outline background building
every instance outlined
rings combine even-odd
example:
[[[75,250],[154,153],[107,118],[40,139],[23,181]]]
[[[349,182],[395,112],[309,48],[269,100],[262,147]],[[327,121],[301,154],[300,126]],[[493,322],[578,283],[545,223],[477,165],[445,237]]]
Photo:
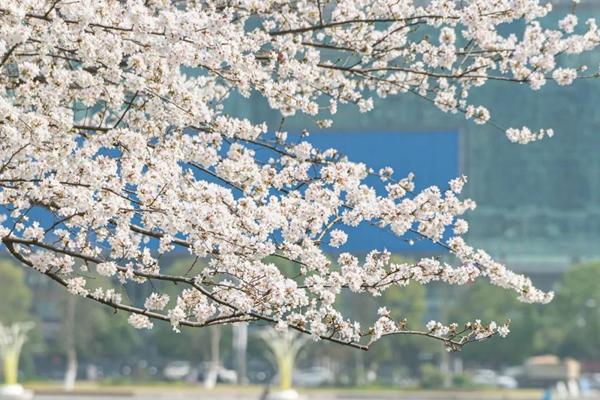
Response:
[[[373,167],[392,166],[399,177],[415,171],[417,185],[444,184],[450,177],[462,173],[470,178],[464,193],[478,202],[478,208],[466,216],[470,226],[469,239],[473,245],[483,248],[515,269],[532,275],[540,285],[548,287],[557,275],[573,264],[600,258],[600,111],[600,83],[595,79],[586,79],[565,88],[550,82],[538,92],[514,83],[491,82],[483,88],[473,89],[473,103],[483,105],[492,111],[493,122],[502,128],[529,126],[533,129],[554,128],[555,136],[537,143],[522,145],[510,143],[502,130],[489,124],[481,126],[465,120],[463,114],[444,114],[431,103],[409,93],[377,101],[373,111],[359,116],[355,106],[341,107],[335,116],[333,129],[319,131],[308,118],[294,117],[285,121],[284,130],[297,133],[308,127],[311,141],[325,147],[329,145],[339,147],[354,160],[363,160]],[[240,115],[257,122],[267,120],[270,126],[276,126],[282,118],[259,99],[248,108],[248,101],[229,104]],[[366,250],[376,240],[393,250],[408,254],[436,249],[429,247],[407,247],[387,234],[379,233],[369,239],[360,236]],[[578,10],[580,25],[584,25],[586,19],[600,16],[600,1],[581,1]],[[565,15],[572,1],[555,1],[558,16]],[[600,56],[585,55],[581,63],[600,66]],[[548,19],[548,26],[556,27],[556,20]],[[363,247],[360,243],[349,243],[359,250]],[[342,140],[337,140],[341,134],[348,135]]]

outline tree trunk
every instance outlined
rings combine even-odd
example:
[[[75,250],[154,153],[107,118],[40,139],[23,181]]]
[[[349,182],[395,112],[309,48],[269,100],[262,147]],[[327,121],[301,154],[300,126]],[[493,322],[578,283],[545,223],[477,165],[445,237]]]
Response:
[[[248,384],[246,367],[247,345],[247,336],[248,324],[243,322],[242,323],[233,324],[233,343],[235,358],[235,364],[237,376],[237,384]]]
[[[220,347],[221,331],[221,327],[222,326],[218,325],[211,328],[211,358],[210,367],[205,377],[204,384],[205,388],[211,389],[215,387],[217,382],[219,367],[220,369]]]
[[[67,301],[67,310],[65,322],[65,333],[67,362],[64,380],[64,389],[67,391],[72,391],[75,385],[77,374],[77,356],[75,338],[75,315],[76,299],[74,295],[69,295]]]
[[[354,355],[355,367],[354,371],[355,375],[355,385],[363,385],[367,383],[366,376],[366,369],[364,364],[364,360],[363,353],[359,351],[353,352]]]

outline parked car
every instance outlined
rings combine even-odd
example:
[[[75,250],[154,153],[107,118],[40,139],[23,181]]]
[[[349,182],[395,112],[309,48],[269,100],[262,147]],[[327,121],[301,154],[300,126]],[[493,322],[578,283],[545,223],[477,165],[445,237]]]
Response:
[[[167,363],[163,370],[163,375],[167,380],[171,380],[173,381],[186,379],[192,372],[192,364],[188,361],[172,361]]]
[[[333,384],[335,380],[334,374],[328,369],[323,367],[311,367],[311,368],[294,371],[292,379],[294,385],[302,387],[309,387],[320,386],[329,384]]]
[[[247,368],[247,378],[250,383],[263,385],[268,382],[271,382],[276,372],[273,367],[270,363],[264,360],[258,359],[252,359],[248,361]]]
[[[211,372],[211,362],[204,362],[197,365],[193,370],[191,375],[189,379],[190,381],[199,382],[204,381],[209,373]],[[228,383],[237,383],[237,372],[234,370],[228,369],[222,366],[221,366],[216,370],[217,376],[217,382]]]
[[[488,369],[480,369],[473,372],[472,377],[472,383],[476,385],[487,386],[508,389],[513,389],[518,387],[518,383],[515,378],[507,375],[502,375],[492,370]]]
[[[592,374],[588,377],[590,384],[590,388],[593,389],[600,390],[600,373],[594,373],[596,374]]]

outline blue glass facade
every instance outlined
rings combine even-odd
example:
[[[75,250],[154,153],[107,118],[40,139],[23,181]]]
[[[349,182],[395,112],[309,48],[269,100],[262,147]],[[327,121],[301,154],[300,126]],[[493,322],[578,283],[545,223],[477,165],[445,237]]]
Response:
[[[394,169],[396,178],[406,177],[411,171],[416,177],[415,182],[417,191],[429,186],[435,185],[443,189],[447,187],[448,181],[460,174],[460,140],[458,132],[383,132],[359,131],[319,132],[309,137],[310,142],[321,149],[334,148],[354,160],[359,160],[375,170],[388,166]],[[428,241],[419,240],[418,236],[414,236],[414,244],[410,245],[388,231],[373,227],[363,223],[353,230],[344,249],[359,252],[367,252],[373,249],[387,249],[394,252],[412,253],[419,252],[440,252],[443,248]],[[378,188],[384,187],[378,178],[372,178],[369,183]]]

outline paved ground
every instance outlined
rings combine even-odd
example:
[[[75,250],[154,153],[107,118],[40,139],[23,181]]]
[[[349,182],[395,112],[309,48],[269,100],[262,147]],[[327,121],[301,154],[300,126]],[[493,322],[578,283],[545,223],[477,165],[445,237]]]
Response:
[[[260,397],[240,396],[213,396],[215,394],[205,393],[192,396],[191,395],[177,396],[154,396],[150,395],[122,397],[112,396],[92,396],[88,395],[80,396],[64,396],[60,395],[44,396],[35,396],[33,400],[105,400],[109,399],[113,400],[166,400],[170,399],[177,400],[202,400],[206,399],[225,400],[259,400]],[[340,394],[335,396],[324,396],[315,393],[303,396],[300,400],[389,400],[393,399],[404,400],[479,400],[505,400],[510,398],[496,396],[486,397],[477,396],[477,397],[459,397],[448,395],[452,397],[425,397],[410,395],[401,395],[381,397],[374,394],[370,394],[361,396]],[[522,400],[541,400],[543,397],[532,397],[522,398]]]
[[[230,386],[222,385],[212,390],[207,390],[200,386],[184,385],[119,385],[113,386],[83,383],[77,386],[75,392],[65,393],[59,383],[31,383],[25,387],[35,392],[34,400],[264,400],[265,388],[258,386]],[[416,391],[387,388],[378,389],[320,388],[312,389],[299,389],[301,396],[300,400],[540,400],[544,397],[541,390],[522,389],[507,391],[500,390],[478,391]],[[600,396],[592,397],[597,400]]]
[[[542,394],[537,392],[523,393],[495,393],[473,392],[442,393],[438,392],[426,393],[408,393],[389,391],[382,392],[372,391],[359,392],[351,391],[309,391],[301,394],[301,400],[426,400],[542,400]],[[95,394],[91,393],[79,394],[40,394],[35,396],[34,400],[105,400],[109,399],[120,400],[227,400],[260,400],[263,394],[258,391],[245,392],[211,391],[193,391],[195,392],[171,393],[109,393]]]

